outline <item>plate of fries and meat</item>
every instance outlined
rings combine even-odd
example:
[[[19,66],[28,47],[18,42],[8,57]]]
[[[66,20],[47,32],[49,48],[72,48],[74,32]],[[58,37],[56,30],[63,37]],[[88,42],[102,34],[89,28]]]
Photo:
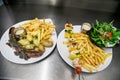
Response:
[[[79,73],[81,72],[79,71],[86,72],[98,72],[103,70],[108,67],[112,60],[113,53],[112,52],[112,48],[104,48],[106,47],[102,48],[97,46],[92,42],[91,41],[90,37],[87,33],[87,30],[88,32],[91,28],[91,25],[89,23],[85,23],[82,25],[72,25],[71,23],[67,22],[65,25],[65,29],[61,31],[58,37],[57,46],[59,53],[63,60],[69,65],[74,68],[75,68],[76,72]]]
[[[15,63],[22,64],[27,64],[36,62],[41,60],[48,56],[53,50],[55,47],[57,40],[57,34],[55,29],[55,25],[53,23],[51,19],[40,19],[36,18],[32,20],[28,20],[20,22],[16,24],[11,27],[5,32],[1,38],[0,44],[1,54],[8,60]]]

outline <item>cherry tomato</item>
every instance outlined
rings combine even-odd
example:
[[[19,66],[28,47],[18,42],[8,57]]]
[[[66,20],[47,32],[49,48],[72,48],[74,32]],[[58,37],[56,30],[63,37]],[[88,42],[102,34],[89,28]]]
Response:
[[[108,32],[107,35],[107,36],[110,40],[112,37],[112,32]]]
[[[82,71],[83,70],[79,67],[76,67],[75,72],[76,74],[80,74]]]

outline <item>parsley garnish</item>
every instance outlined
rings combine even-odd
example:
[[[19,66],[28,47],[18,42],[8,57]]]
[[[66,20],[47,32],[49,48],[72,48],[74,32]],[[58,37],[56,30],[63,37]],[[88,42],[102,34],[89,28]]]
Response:
[[[38,35],[35,35],[34,38],[37,39],[38,39]]]
[[[80,55],[80,52],[77,52],[76,55]]]
[[[30,41],[30,44],[33,44],[33,41]]]
[[[72,33],[72,30],[67,30],[68,33]]]

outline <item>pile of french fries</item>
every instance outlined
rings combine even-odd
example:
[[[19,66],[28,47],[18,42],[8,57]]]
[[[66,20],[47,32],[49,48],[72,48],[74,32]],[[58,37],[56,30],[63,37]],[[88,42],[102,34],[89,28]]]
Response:
[[[45,47],[51,47],[53,45],[52,34],[53,33],[55,29],[55,25],[53,24],[49,21],[47,21],[44,19],[38,20],[40,19],[36,18],[34,19],[29,21],[19,26],[22,27],[25,29],[26,33],[24,36],[25,36],[25,39],[20,39],[18,42],[22,45],[27,49],[30,49],[31,51],[31,49],[36,51],[40,51],[44,52],[45,51]]]
[[[49,39],[51,37],[53,30],[54,32],[55,27],[56,26],[50,23],[52,22],[46,22],[45,19],[41,20],[39,20],[38,18],[34,18],[36,19],[30,20],[31,21],[22,25],[21,26],[27,30],[27,34],[31,36],[34,36],[38,34],[39,37],[38,42],[41,43],[39,42],[43,39]]]
[[[63,43],[66,44],[69,50],[69,54],[70,52],[69,57],[72,61],[73,60],[77,58],[79,58],[79,60],[81,64],[81,66],[90,72],[97,71],[99,67],[99,65],[100,65],[104,64],[105,60],[110,56],[111,56],[111,52],[110,54],[106,54],[104,50],[93,44],[90,40],[89,36],[87,34],[81,33],[70,33],[69,35],[70,37],[66,39],[68,40]],[[77,51],[75,54],[70,54],[73,52],[74,52]]]

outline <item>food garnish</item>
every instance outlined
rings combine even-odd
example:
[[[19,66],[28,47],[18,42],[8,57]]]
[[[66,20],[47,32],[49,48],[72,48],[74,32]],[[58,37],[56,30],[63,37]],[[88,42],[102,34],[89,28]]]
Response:
[[[104,47],[113,47],[118,44],[120,43],[120,29],[115,28],[113,25],[113,21],[109,23],[105,22],[103,22],[101,23],[96,20],[96,22],[93,26],[91,30],[88,32],[90,36],[91,40],[93,40],[95,43],[96,44],[99,46]]]
[[[51,47],[53,45],[52,34],[55,28],[55,25],[50,22],[45,21],[45,19],[40,20],[36,18],[34,19],[29,21],[23,24],[19,25],[19,27],[11,27],[9,31],[9,42],[7,44],[11,47],[15,49],[15,55],[19,56],[19,57],[24,59],[27,60],[30,58],[35,58],[40,56],[45,52],[46,48],[47,47]]]
[[[72,32],[73,29],[72,24],[68,22],[65,24],[65,33],[64,37],[66,38],[70,38],[72,36],[73,30]]]
[[[73,66],[75,67],[75,71],[78,73],[82,72],[81,71],[81,67],[82,67],[88,71],[90,72],[97,71],[98,71],[99,66],[104,64],[105,60],[113,54],[110,53],[108,54],[101,48],[92,43],[89,36],[87,34],[83,33],[79,32],[81,33],[75,33],[72,31],[73,29],[72,25],[71,27],[71,32],[73,33],[69,33],[69,36],[68,34],[67,32],[68,37],[67,35],[67,38],[66,36],[64,37],[68,40],[64,42],[62,42],[66,45],[67,45],[69,52],[69,56],[68,56],[72,61]],[[65,29],[66,30],[68,29],[66,25],[65,24]],[[66,35],[66,32],[65,30],[65,33],[64,35]]]

